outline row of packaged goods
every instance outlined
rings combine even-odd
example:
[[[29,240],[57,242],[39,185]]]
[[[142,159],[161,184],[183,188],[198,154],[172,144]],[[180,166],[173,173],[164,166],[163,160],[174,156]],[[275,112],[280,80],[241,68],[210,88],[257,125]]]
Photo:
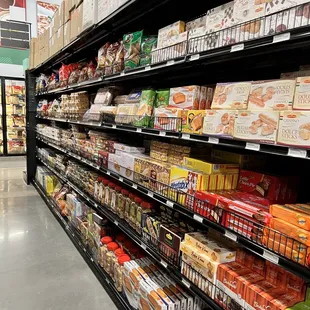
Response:
[[[239,0],[235,0],[210,10],[203,16],[188,22],[178,21],[158,30],[158,35],[144,35],[143,30],[123,35],[123,39],[111,44],[109,41],[99,50],[98,59],[98,68],[111,67],[108,71],[103,70],[103,75],[109,75],[124,70],[159,62],[183,56],[189,53],[196,53],[224,46],[279,33],[291,29],[309,25],[309,5],[307,0],[281,1],[274,0],[262,1],[251,0],[246,2]],[[65,0],[55,14],[49,29],[37,39],[32,39],[31,46],[31,68],[42,62],[68,44],[81,32],[104,18],[112,11],[118,8],[126,1],[88,0],[81,1],[77,4],[68,4],[69,0]]]
[[[109,224],[108,220],[96,213],[83,202],[73,190],[72,192],[67,185],[61,185],[55,176],[46,167],[37,167],[36,180],[47,192],[54,200],[62,216],[66,217],[71,225],[78,229],[83,243],[91,254],[94,259],[112,279],[117,290],[125,295],[130,305],[134,309],[159,309],[166,310],[170,309],[199,310],[208,308],[197,296],[193,296],[186,288],[176,283],[172,279],[165,271],[160,268],[139,248],[126,235],[122,233],[113,225]]]
[[[122,89],[114,87],[99,89],[91,106],[87,92],[73,93],[61,96],[61,100],[55,100],[51,102],[42,99],[37,106],[38,114],[76,119],[93,122],[98,122],[102,121],[172,131],[181,131],[185,133],[210,135],[227,138],[234,138],[242,140],[301,147],[309,147],[310,135],[310,90],[309,86],[310,76],[293,79],[284,79],[268,81],[225,83],[216,84],[215,91],[212,87],[195,85],[159,90],[148,89],[140,90],[133,90],[127,95],[121,95]],[[39,86],[42,82],[42,75],[38,82]]]
[[[288,171],[284,173],[280,166],[280,173],[262,173],[268,166],[268,160],[263,155],[224,151],[220,149],[181,146],[157,141],[145,142],[144,146],[131,146],[116,141],[116,136],[90,131],[88,140],[86,133],[80,131],[78,126],[73,126],[73,130],[64,130],[43,125],[37,125],[37,132],[48,141],[59,145],[117,174],[149,189],[167,198],[180,204],[186,208],[263,245],[290,259],[303,265],[309,265],[310,228],[307,223],[310,212],[309,204],[296,204],[297,196],[300,185],[300,178],[295,176],[296,172]],[[89,187],[92,194],[94,187],[102,194],[94,194],[101,203],[107,204],[102,197],[107,181],[100,180]],[[145,148],[150,155],[145,154]],[[201,159],[201,153],[206,155]],[[114,185],[123,188],[120,184]]]
[[[146,232],[151,225],[155,229],[159,228],[159,253],[166,258],[175,253],[176,257],[174,264],[186,278],[218,303],[225,309],[288,309],[308,309],[310,301],[309,291],[306,292],[306,284],[302,279],[276,265],[237,247],[235,243],[225,239],[212,230],[207,233],[201,232],[194,232],[194,228],[183,224],[180,215],[168,208],[160,207],[156,221],[142,229]],[[67,217],[81,232],[84,242],[88,244],[92,252],[106,272],[114,279],[117,289],[124,292],[131,306],[136,309],[141,307],[144,303],[143,298],[145,291],[150,292],[155,289],[155,304],[160,309],[186,309],[182,303],[183,295],[187,296],[187,308],[192,309],[193,302],[190,294],[180,287],[150,260],[134,247],[132,241],[127,240],[126,236],[118,234],[115,238],[107,237],[107,222],[95,213],[90,216],[91,212],[66,185],[62,186],[52,174],[47,169],[39,167],[37,171],[37,179],[56,201],[63,215]],[[79,187],[89,186],[83,182],[92,179],[94,184],[96,179],[81,167],[76,168],[76,163],[69,164],[67,176],[71,180],[79,183]],[[109,192],[104,190],[106,197],[115,194],[115,198],[107,199],[103,207],[109,208],[127,222],[132,223],[130,218],[122,217],[121,209],[113,209],[113,199],[120,199],[116,204],[122,204],[126,189],[118,193],[121,198],[117,198],[117,190],[111,185]],[[53,157],[55,161],[61,161],[58,155],[54,156],[51,150],[40,150],[40,155],[51,163]],[[134,262],[124,252],[131,253],[135,258]],[[132,204],[139,203],[135,197],[135,202],[131,201],[130,214],[132,211]],[[148,217],[156,218],[154,213],[146,213]],[[160,295],[156,285],[162,290]],[[79,181],[79,177],[84,177],[83,181]],[[96,190],[92,195],[96,198]]]

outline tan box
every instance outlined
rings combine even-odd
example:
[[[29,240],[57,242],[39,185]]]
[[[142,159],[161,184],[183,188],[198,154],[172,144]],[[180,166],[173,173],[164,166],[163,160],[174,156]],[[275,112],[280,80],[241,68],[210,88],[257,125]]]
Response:
[[[62,25],[58,30],[56,36],[57,37],[56,42],[57,42],[56,44],[57,48],[56,52],[57,52],[63,48],[64,44],[64,30]]]
[[[248,105],[248,110],[274,110],[278,111],[285,110],[291,110],[292,108],[295,90],[295,80],[288,80],[280,79],[282,80],[262,81],[252,82],[251,88]]]
[[[64,22],[65,14],[65,2],[63,1],[56,12],[55,13],[54,17],[55,19],[54,26],[58,29],[63,25],[65,21]]]
[[[67,6],[69,15],[70,18],[70,13],[75,7],[75,1],[73,0],[68,0]]]
[[[218,83],[216,86],[212,103],[211,109],[223,109],[242,110],[247,109],[247,104],[250,91],[251,87],[251,82],[239,82],[237,83]]]
[[[29,63],[30,61],[29,67],[31,68],[35,67],[35,56],[36,50],[38,47],[38,38],[32,38],[30,42],[30,50]]]
[[[72,9],[68,7],[71,5],[71,0],[65,0],[63,1],[64,5],[64,13],[63,11],[64,19],[64,25],[69,19],[70,21],[70,9]]]
[[[236,116],[234,130],[234,137],[237,138],[250,141],[255,141],[264,143],[275,143],[277,135],[279,116],[279,111],[266,111],[239,111]]]
[[[49,44],[49,56],[53,56],[56,52],[56,36],[55,33],[52,37],[51,39],[50,37]]]
[[[192,109],[197,110],[199,107],[199,102],[200,86],[194,85],[190,86],[186,86],[173,88],[170,89],[169,106],[169,107],[187,109]]]
[[[281,111],[280,114],[279,127],[277,140],[278,144],[305,147],[309,147],[310,143],[310,111]]]
[[[82,32],[83,28],[82,30],[83,22],[83,2],[76,8],[77,12],[77,18],[76,23],[77,31],[77,35],[78,35]]]
[[[298,77],[296,80],[295,97],[294,95],[293,109],[296,110],[310,110],[310,76],[305,76],[303,77]]]
[[[70,13],[70,41],[73,41],[77,35],[77,26],[76,28],[77,21],[77,17],[78,11],[74,8]]]
[[[70,43],[71,35],[71,22],[70,20],[66,22],[63,27],[63,31],[64,43],[64,47],[68,45]]]

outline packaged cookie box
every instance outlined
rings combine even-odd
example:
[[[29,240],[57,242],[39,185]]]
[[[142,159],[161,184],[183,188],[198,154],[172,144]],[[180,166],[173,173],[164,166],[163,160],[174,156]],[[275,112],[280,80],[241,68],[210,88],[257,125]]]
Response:
[[[222,163],[218,162],[219,163],[213,162],[208,162],[188,157],[184,157],[183,162],[184,167],[195,170],[200,171],[206,174],[238,174],[239,172],[239,165],[237,164]]]
[[[310,110],[310,76],[306,76],[302,77],[298,77],[296,80],[296,86],[293,107],[294,110]]]
[[[235,123],[234,128],[234,138],[251,141],[274,144],[277,138],[278,125],[279,121],[279,112],[275,111],[251,111],[239,111],[236,115]]]
[[[190,281],[200,289],[206,294],[212,298],[216,297],[215,296],[215,287],[214,285],[216,280],[215,278],[211,279],[210,278],[210,274],[208,269],[203,267],[198,263],[189,257],[185,254],[183,254],[181,262],[181,273]]]
[[[165,162],[169,161],[168,160],[168,149],[163,149],[155,147],[151,145],[150,152],[150,157],[157,160]]]
[[[155,108],[154,111],[154,129],[156,129],[168,131],[179,131],[181,130],[182,120],[182,109],[178,108],[172,108],[166,107],[168,108]]]
[[[127,153],[143,153],[145,152],[145,148],[143,147],[136,147],[120,143],[114,143],[114,147],[116,151],[117,150]]]
[[[215,88],[214,95],[211,107],[211,109],[237,110],[243,110],[247,109],[248,99],[251,87],[251,82],[239,82],[237,83],[218,83]]]
[[[186,86],[173,88],[170,89],[169,106],[170,108],[174,108],[189,109],[198,110],[199,106],[199,104],[200,86],[194,85],[190,86]]]
[[[108,168],[109,170],[118,174],[120,174],[121,170],[121,159],[122,157],[115,154],[109,154]]]
[[[227,245],[219,241],[200,232],[189,233],[185,234],[185,238],[184,241],[188,244],[195,248],[196,248],[200,251],[204,252],[211,260],[220,263],[224,263],[228,262],[235,261],[236,255],[236,250],[231,248]]]
[[[248,110],[274,110],[278,111],[287,110],[292,110],[293,103],[296,83],[295,79],[288,80],[280,79],[281,80],[260,81],[252,82],[248,105]]]
[[[123,153],[123,156],[120,156],[120,173],[122,176],[131,180],[133,180],[134,176],[134,165],[136,158],[141,157],[140,155],[134,154],[128,154],[124,155]],[[143,155],[142,157],[144,157]]]
[[[196,134],[200,134],[202,133],[203,121],[205,114],[206,110],[190,110],[188,111],[183,111],[182,116],[182,132],[187,133]]]
[[[203,134],[212,135],[228,138],[232,138],[233,137],[235,118],[236,111],[232,110],[207,110],[204,119],[202,132]]]
[[[266,261],[262,258],[248,251],[238,247],[236,257],[236,262],[242,265],[265,278],[266,274],[266,267],[265,263]]]
[[[284,111],[280,113],[279,127],[277,139],[277,143],[283,145],[302,147],[310,147],[310,111]]]
[[[157,48],[163,48],[174,44],[174,40],[176,36],[185,31],[185,23],[182,21],[178,21],[174,23],[167,26],[163,28],[159,29],[158,34]]]

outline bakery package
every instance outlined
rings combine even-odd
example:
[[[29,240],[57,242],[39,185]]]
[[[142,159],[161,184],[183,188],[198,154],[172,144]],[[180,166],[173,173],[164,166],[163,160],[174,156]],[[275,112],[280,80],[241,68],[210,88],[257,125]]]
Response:
[[[281,80],[260,81],[252,82],[248,105],[248,110],[275,110],[279,111],[284,110],[291,110],[292,108],[295,90],[295,85],[296,83],[294,79],[288,80],[281,79]]]
[[[239,111],[236,115],[234,130],[234,138],[251,141],[255,141],[265,143],[270,143],[272,144],[276,142],[277,132],[278,128],[279,112],[277,111]]]
[[[203,119],[205,115],[206,110],[188,110],[182,112],[182,119],[185,120],[183,125],[182,128],[182,132],[196,134],[201,134],[202,132],[203,123]]]
[[[218,83],[216,86],[212,103],[211,109],[223,109],[242,110],[246,109],[250,90],[251,86],[251,82],[239,82],[237,83]]]
[[[232,138],[233,137],[235,118],[236,111],[232,110],[207,110],[204,119],[202,132],[203,134],[220,136],[224,137],[228,137]]]
[[[302,147],[310,147],[310,111],[284,111],[280,113],[279,128],[277,140],[278,144],[295,146]]]
[[[154,111],[154,129],[164,130],[171,131],[180,131],[182,123],[182,109],[176,108],[155,108]]]
[[[303,77],[298,77],[296,80],[296,86],[293,107],[294,110],[310,110],[310,76],[307,76]]]
[[[194,85],[190,86],[186,86],[173,88],[170,89],[169,106],[170,107],[185,109],[192,109],[196,110],[199,108],[199,104],[200,86]]]
[[[179,34],[184,32],[185,30],[185,23],[182,21],[178,21],[174,23],[158,30],[158,41],[157,46],[158,48],[162,48],[173,45],[175,43],[175,39]]]

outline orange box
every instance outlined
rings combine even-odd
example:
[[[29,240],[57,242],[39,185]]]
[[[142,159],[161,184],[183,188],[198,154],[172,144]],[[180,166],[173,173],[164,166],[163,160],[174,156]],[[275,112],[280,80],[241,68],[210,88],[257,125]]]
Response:
[[[296,295],[299,301],[304,300],[306,291],[306,286],[305,281],[301,278],[289,272],[287,272],[287,274],[285,286],[287,293]]]
[[[306,230],[310,230],[310,215],[307,214],[302,212],[297,212],[296,210],[292,209],[289,207],[284,205],[274,204],[275,205],[270,205],[270,213],[274,216],[283,220],[289,223],[297,226]]]
[[[269,302],[269,310],[284,310],[296,304],[297,302],[302,301],[297,299],[296,295],[292,294],[287,294],[286,292],[286,294],[275,299]]]
[[[236,292],[237,296],[241,296],[241,297],[244,301],[245,297],[246,286],[247,287],[260,281],[264,280],[264,277],[254,272],[249,273],[244,275],[242,275],[236,278]]]
[[[285,285],[287,281],[287,277],[288,273],[282,268],[268,261],[266,261],[266,280],[278,287],[281,286],[285,286]]]
[[[270,222],[270,228],[277,230],[298,241],[308,246],[310,246],[310,232],[291,224],[286,222],[283,220],[276,218],[272,218]]]

